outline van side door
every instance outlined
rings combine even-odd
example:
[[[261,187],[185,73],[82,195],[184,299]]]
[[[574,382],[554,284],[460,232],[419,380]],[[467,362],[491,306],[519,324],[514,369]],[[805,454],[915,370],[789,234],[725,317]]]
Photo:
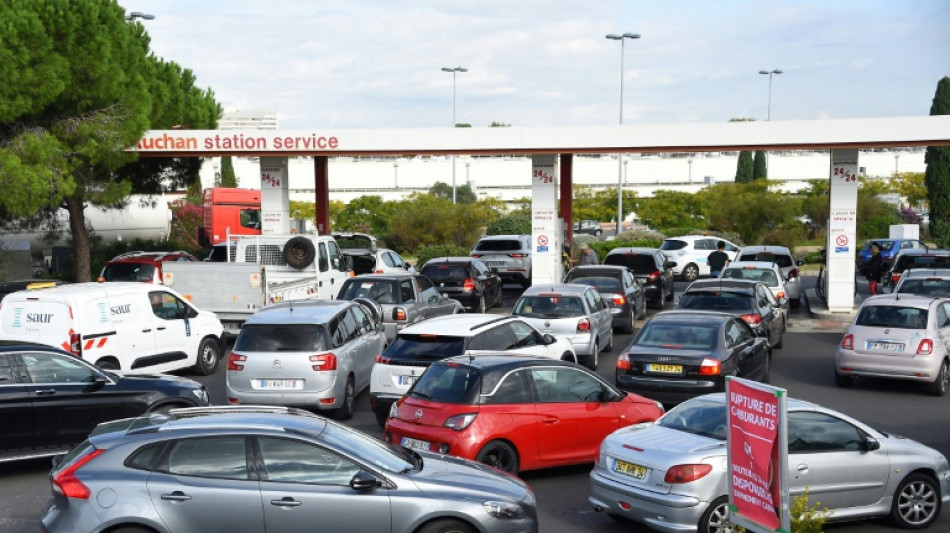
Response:
[[[132,368],[139,368],[151,366],[169,365],[175,368],[187,366],[183,361],[189,358],[191,354],[197,354],[197,337],[188,318],[188,306],[176,296],[166,291],[157,290],[149,292],[149,301],[152,311],[152,321],[155,340],[155,348],[152,356],[138,359]]]

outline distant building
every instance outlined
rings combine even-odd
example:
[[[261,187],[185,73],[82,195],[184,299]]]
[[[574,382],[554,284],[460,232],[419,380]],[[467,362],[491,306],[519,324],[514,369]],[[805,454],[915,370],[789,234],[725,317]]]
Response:
[[[276,111],[270,110],[235,110],[224,112],[218,124],[218,129],[222,130],[251,129],[274,130],[278,129],[278,121]]]

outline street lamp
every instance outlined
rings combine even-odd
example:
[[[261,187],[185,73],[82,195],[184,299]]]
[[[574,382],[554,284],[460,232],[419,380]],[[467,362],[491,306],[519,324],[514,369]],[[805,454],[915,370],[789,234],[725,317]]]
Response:
[[[629,184],[627,177],[627,173],[629,160],[624,158],[623,163],[623,183],[625,184]]]
[[[899,174],[899,161],[900,155],[899,153],[895,153],[895,176],[896,178]]]
[[[453,68],[447,67],[440,68],[443,72],[451,72],[453,75],[453,103],[452,126],[454,129],[456,126],[456,75],[460,72],[467,72],[469,69],[458,66]],[[456,156],[453,154],[451,158],[452,168],[452,199],[454,205],[456,202],[456,189],[455,162]]]
[[[398,190],[399,189],[398,180],[398,169],[399,165],[397,161],[393,163],[394,171],[394,188]]]
[[[771,96],[772,80],[772,74],[779,75],[783,73],[783,71],[778,69],[773,69],[771,70],[760,70],[759,73],[760,74],[769,76],[769,87],[768,100],[767,117],[767,121],[770,121]]]
[[[133,21],[137,19],[152,20],[156,17],[154,15],[140,12],[130,12],[125,16],[125,20],[129,21]]]
[[[620,88],[619,123],[622,127],[623,121],[623,94],[624,58],[624,43],[626,39],[639,39],[641,34],[629,33],[619,34],[606,34],[607,39],[620,41],[621,45],[620,72]],[[622,231],[623,211],[623,159],[622,154],[618,157],[618,204],[617,225],[615,235],[619,235]]]
[[[691,167],[693,162],[693,158],[688,158],[687,161],[689,166],[688,179],[689,184],[693,183],[692,182],[691,173]]]

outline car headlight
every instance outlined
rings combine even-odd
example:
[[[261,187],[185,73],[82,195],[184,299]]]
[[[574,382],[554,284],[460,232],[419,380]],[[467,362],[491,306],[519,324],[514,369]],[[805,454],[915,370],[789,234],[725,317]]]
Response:
[[[197,389],[192,389],[191,392],[200,400],[205,403],[209,403],[209,396],[206,387],[202,387]]]
[[[483,507],[487,513],[493,517],[500,519],[518,519],[525,518],[526,516],[524,509],[519,505],[515,503],[495,501],[487,501],[483,503]]]

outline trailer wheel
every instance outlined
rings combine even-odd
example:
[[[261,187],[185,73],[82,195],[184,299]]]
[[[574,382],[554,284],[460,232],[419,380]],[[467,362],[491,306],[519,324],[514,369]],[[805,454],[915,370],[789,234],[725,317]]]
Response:
[[[301,236],[297,236],[288,240],[283,249],[283,255],[287,264],[298,269],[302,269],[312,264],[315,258],[316,252],[313,242],[308,238]]]

